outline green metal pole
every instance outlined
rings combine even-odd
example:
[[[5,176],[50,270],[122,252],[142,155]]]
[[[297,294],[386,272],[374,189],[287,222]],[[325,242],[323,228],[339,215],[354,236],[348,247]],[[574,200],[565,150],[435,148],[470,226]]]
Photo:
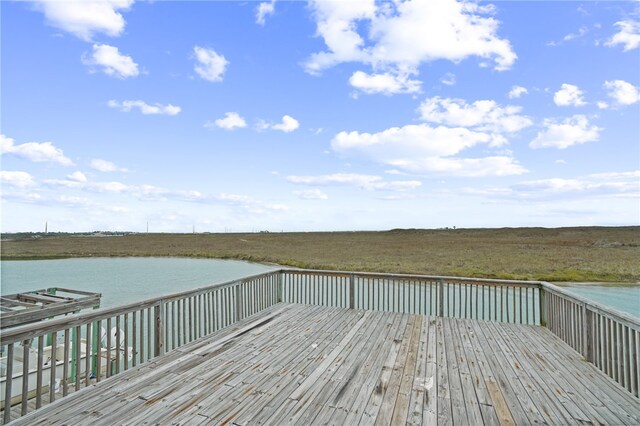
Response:
[[[71,378],[72,382],[75,382],[77,373],[77,364],[76,349],[80,342],[80,337],[78,334],[77,329],[75,326],[72,330],[72,361]]]
[[[51,346],[52,344],[52,336],[51,334],[47,334],[46,340],[46,344],[47,346]],[[48,288],[47,291],[48,294],[55,295],[57,290],[57,288]],[[55,354],[52,354],[52,357],[55,357]]]
[[[100,336],[101,332],[100,327],[100,321],[95,321],[92,328],[93,332],[91,349],[92,353],[91,355],[92,359],[92,371],[93,375],[97,377],[97,364],[98,358],[97,358],[100,354],[101,341]]]

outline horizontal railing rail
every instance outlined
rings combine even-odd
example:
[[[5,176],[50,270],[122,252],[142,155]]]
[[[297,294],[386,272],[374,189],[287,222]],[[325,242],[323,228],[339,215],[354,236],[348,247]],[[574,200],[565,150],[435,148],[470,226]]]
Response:
[[[583,355],[585,359],[594,365],[634,395],[639,398],[640,366],[640,319],[612,308],[579,296],[550,283],[543,283],[544,306],[543,311],[546,327],[567,344]]]
[[[280,271],[272,271],[239,279],[115,307],[103,308],[55,319],[3,329],[0,335],[0,347],[2,351],[2,370],[0,388],[0,401],[3,423],[9,422],[13,415],[22,415],[56,399],[60,392],[64,397],[69,393],[148,361],[155,357],[229,325],[280,302]],[[19,404],[19,413],[12,413],[11,407]]]

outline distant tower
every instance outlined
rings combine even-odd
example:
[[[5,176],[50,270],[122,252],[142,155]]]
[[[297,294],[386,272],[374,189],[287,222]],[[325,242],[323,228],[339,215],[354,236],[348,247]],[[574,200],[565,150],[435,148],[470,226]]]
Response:
[[[195,225],[193,225],[193,229],[192,233],[195,234],[196,233],[195,230]]]
[[[45,221],[45,234],[48,233],[48,223],[49,222]]]
[[[147,233],[149,233],[149,224],[147,220],[146,234]]]

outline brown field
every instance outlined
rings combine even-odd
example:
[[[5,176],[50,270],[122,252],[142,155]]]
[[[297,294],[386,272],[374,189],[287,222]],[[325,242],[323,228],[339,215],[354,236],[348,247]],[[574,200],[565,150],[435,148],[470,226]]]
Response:
[[[1,248],[2,259],[37,259],[79,257],[136,256],[167,256],[236,259],[274,263],[298,267],[322,269],[406,273],[516,279],[529,279],[553,281],[605,281],[640,282],[640,227],[577,227],[573,228],[514,228],[492,229],[398,230],[380,232],[180,234],[130,234],[123,236],[93,236],[70,234],[38,235],[32,234],[4,235]]]

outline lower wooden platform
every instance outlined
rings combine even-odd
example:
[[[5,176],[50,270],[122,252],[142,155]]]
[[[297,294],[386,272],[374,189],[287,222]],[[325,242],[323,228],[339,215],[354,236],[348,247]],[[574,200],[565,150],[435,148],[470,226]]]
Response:
[[[88,387],[16,421],[15,425],[216,424],[234,425],[255,424],[452,424],[640,424],[640,402],[543,327],[370,311],[352,310],[306,305],[279,304],[261,313],[126,372]]]

